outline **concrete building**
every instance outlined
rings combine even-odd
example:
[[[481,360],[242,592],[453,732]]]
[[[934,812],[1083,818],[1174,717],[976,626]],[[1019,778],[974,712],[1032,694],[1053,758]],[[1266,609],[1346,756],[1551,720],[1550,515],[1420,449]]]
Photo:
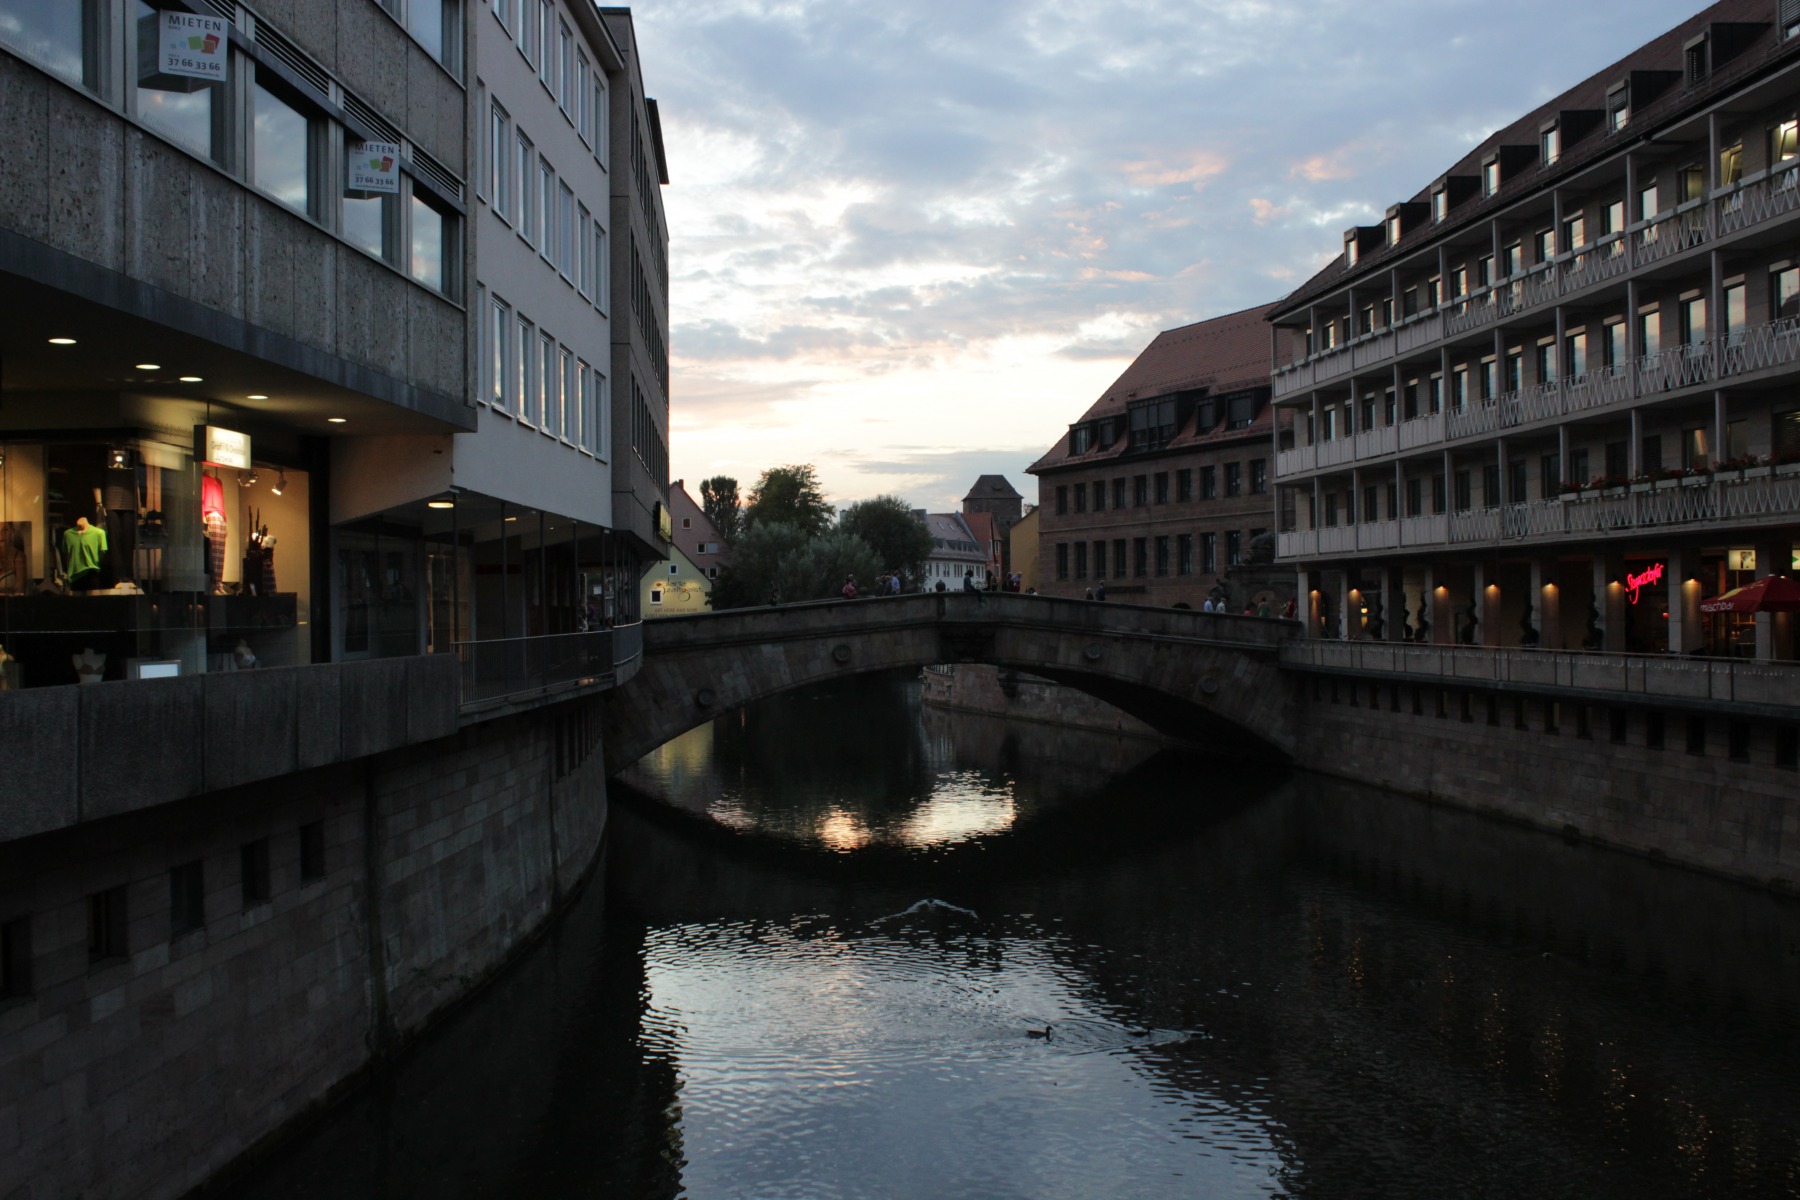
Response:
[[[638,582],[666,541],[667,280],[661,137],[642,83],[628,11],[547,0],[0,1],[0,617],[0,1194],[182,1195],[324,1101],[506,961],[592,866],[606,816],[595,699],[641,666]]]
[[[1314,630],[1333,637],[1786,658],[1796,655],[1791,615],[1706,613],[1707,600],[1763,576],[1792,572],[1800,509],[1800,412],[1791,396],[1800,372],[1800,271],[1790,247],[1800,228],[1800,44],[1787,6],[1758,0],[1724,0],[1508,124],[1376,221],[1345,231],[1341,256],[1269,312],[1274,328],[1273,402],[1285,417],[1274,468],[1282,509],[1279,558],[1302,572]]]
[[[960,513],[921,513],[932,539],[932,550],[926,562],[920,588],[927,591],[936,590],[940,582],[946,590],[961,589],[966,572],[972,572],[977,585],[985,587],[988,576],[988,551]]]
[[[1039,590],[1046,595],[1079,597],[1104,581],[1108,598],[1148,604],[1201,606],[1209,595],[1229,593],[1226,577],[1234,567],[1249,565],[1253,540],[1274,527],[1274,506],[1268,467],[1273,414],[1268,404],[1265,308],[1255,308],[1162,332],[1029,471],[1039,477]],[[1239,606],[1254,597],[1230,596]]]

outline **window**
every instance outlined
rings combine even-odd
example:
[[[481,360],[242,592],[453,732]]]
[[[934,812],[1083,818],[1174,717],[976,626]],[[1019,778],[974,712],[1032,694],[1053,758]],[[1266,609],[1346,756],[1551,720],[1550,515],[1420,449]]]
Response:
[[[171,908],[170,929],[171,937],[176,937],[202,929],[205,923],[204,904],[203,863],[197,860],[173,868],[170,872],[170,904]]]
[[[1224,463],[1225,496],[1234,497],[1240,495],[1242,490],[1242,464],[1237,462]]]
[[[1406,479],[1406,515],[1410,517],[1422,515],[1423,509],[1423,494],[1422,487],[1423,481],[1421,477],[1414,476]]]
[[[573,443],[578,440],[580,432],[577,412],[579,389],[575,375],[575,359],[568,347],[559,347],[559,353],[561,413],[558,422],[558,432],[565,442]]]
[[[488,144],[487,150],[489,162],[488,195],[493,211],[504,220],[510,220],[513,212],[512,193],[512,169],[510,119],[504,108],[494,102],[490,112]]]
[[[1484,508],[1498,507],[1501,502],[1500,486],[1501,476],[1499,465],[1495,463],[1485,463],[1482,468],[1483,482]]]
[[[1712,462],[1709,450],[1709,437],[1707,428],[1702,426],[1683,429],[1681,436],[1681,449],[1682,467],[1687,470],[1705,469]]]
[[[559,426],[561,413],[560,376],[556,342],[552,335],[540,330],[540,342],[538,357],[541,381],[537,395],[538,407],[535,415],[539,429],[550,437],[560,434]]]
[[[393,260],[393,236],[391,231],[395,199],[392,195],[351,190],[348,184],[348,171],[346,167],[345,185],[340,192],[341,235],[352,245],[388,262]],[[345,138],[345,153],[346,159],[363,145],[347,132]]]
[[[555,170],[546,159],[540,157],[538,161],[538,197],[541,209],[535,228],[542,232],[539,244],[540,255],[548,263],[555,267],[557,252],[557,186]]]
[[[1145,537],[1132,538],[1133,572],[1134,577],[1145,577],[1148,573],[1148,541]]]
[[[520,235],[529,243],[535,244],[538,238],[536,201],[534,193],[534,184],[537,178],[537,160],[533,143],[522,130],[518,130],[516,142],[517,187],[516,227]]]
[[[31,924],[27,915],[0,923],[0,1002],[32,995],[33,990]]]
[[[1682,300],[1679,309],[1683,345],[1697,348],[1705,342],[1707,335],[1707,323],[1706,300],[1704,296],[1693,296]]]
[[[1107,542],[1103,540],[1095,540],[1092,545],[1093,568],[1095,577],[1102,579],[1107,578]]]
[[[1524,503],[1528,499],[1527,490],[1527,465],[1525,460],[1521,458],[1509,461],[1507,465],[1506,494],[1503,499],[1505,503],[1514,504]]]
[[[1088,506],[1088,489],[1083,485],[1077,484],[1072,487],[1074,509],[1075,513],[1086,513]]]
[[[558,184],[558,231],[557,268],[564,278],[573,282],[575,251],[575,201],[573,191],[565,184]]]
[[[1604,339],[1603,343],[1605,359],[1602,366],[1613,369],[1622,368],[1627,361],[1626,327],[1623,320],[1613,320],[1604,327]]]
[[[555,44],[555,12],[552,0],[539,0],[537,22],[541,37],[541,51],[537,60],[540,78],[544,85],[555,96],[557,88],[557,54]]]
[[[1371,523],[1379,520],[1379,501],[1378,490],[1375,485],[1366,485],[1363,490],[1362,520],[1366,523]]]
[[[538,384],[538,377],[533,368],[532,360],[537,343],[535,326],[521,314],[517,323],[517,346],[514,361],[516,384],[512,391],[516,415],[523,423],[535,422],[540,403],[534,394]]]
[[[578,134],[590,147],[593,141],[592,132],[593,113],[592,94],[590,86],[590,65],[585,54],[577,49],[574,87],[575,103],[578,107],[577,120]]]
[[[1132,483],[1133,507],[1146,507],[1149,501],[1148,479],[1146,475],[1133,476]]]
[[[1454,475],[1455,510],[1461,512],[1472,510],[1472,474],[1467,468],[1455,470]]]
[[[1646,473],[1658,471],[1663,467],[1662,440],[1660,434],[1650,434],[1642,437],[1640,444],[1640,470]]]
[[[153,130],[200,157],[223,163],[228,135],[225,97],[238,86],[234,55],[227,55],[226,79],[223,83],[163,75],[157,69],[160,60],[155,50],[159,36],[158,11],[140,0],[135,5],[139,46],[147,48],[138,55],[134,106],[137,117]],[[21,38],[29,37],[34,28],[48,37],[39,55],[33,55],[67,78],[76,61],[70,54],[68,32],[74,22],[86,24],[78,14],[83,6],[54,0],[40,0],[25,7],[35,15],[23,17]],[[89,38],[84,53],[95,57],[94,39]],[[6,5],[8,18],[14,17],[16,3]],[[89,0],[87,7],[98,8]]]
[[[1088,563],[1088,547],[1086,542],[1078,542],[1073,544],[1074,567],[1074,577],[1079,580],[1087,579]]]
[[[415,192],[410,201],[411,233],[411,250],[409,272],[417,282],[442,292],[449,290],[450,273],[447,267],[452,258],[449,242],[453,227],[451,219],[432,202]]]
[[[1191,501],[1193,497],[1193,471],[1189,469],[1181,469],[1176,472],[1176,500],[1180,502]]]
[[[1727,345],[1736,346],[1743,342],[1746,331],[1746,294],[1744,285],[1741,281],[1724,287],[1723,298],[1724,302],[1722,335]]]
[[[1156,536],[1154,540],[1154,572],[1157,577],[1165,577],[1169,574],[1170,556],[1170,540],[1168,536]]]
[[[240,852],[242,904],[246,909],[268,901],[272,895],[271,882],[270,847],[269,839],[265,837],[243,844]]]
[[[663,601],[664,589],[659,585],[652,587],[650,591],[650,603],[653,605],[660,605]]]
[[[1772,171],[1800,155],[1800,121],[1791,119],[1773,126],[1769,131],[1768,161]],[[1793,172],[1787,172],[1778,186],[1792,186]]]
[[[1661,213],[1658,186],[1654,183],[1641,189],[1639,197],[1639,219],[1646,221],[1652,220]]]
[[[1112,506],[1115,510],[1123,510],[1127,505],[1126,480],[1122,477],[1113,479]]]
[[[1500,184],[1500,165],[1497,159],[1492,159],[1483,164],[1482,171],[1483,196],[1492,196],[1498,192]]]
[[[1723,187],[1733,186],[1741,182],[1743,163],[1743,146],[1741,141],[1720,151],[1719,162],[1718,186]]]
[[[1104,511],[1106,506],[1106,486],[1104,480],[1095,480],[1092,484],[1092,509],[1097,512]]]
[[[1523,388],[1523,363],[1524,357],[1522,348],[1515,347],[1510,349],[1505,358],[1505,390],[1509,393],[1516,393]]]
[[[1639,312],[1639,344],[1642,357],[1648,358],[1660,354],[1660,312],[1656,307],[1652,307]]]
[[[1540,153],[1542,165],[1546,167],[1554,164],[1559,160],[1561,148],[1559,127],[1552,125],[1540,132]]]
[[[1607,100],[1607,113],[1608,129],[1612,132],[1622,131],[1629,122],[1631,112],[1628,87],[1619,87],[1608,93]]]
[[[1154,502],[1159,505],[1163,505],[1169,503],[1169,474],[1165,472],[1157,472],[1154,476]]]
[[[1581,380],[1587,372],[1587,334],[1584,329],[1569,334],[1565,340],[1565,362],[1569,379],[1573,382]]]
[[[1682,168],[1678,175],[1678,203],[1685,203],[1703,198],[1705,192],[1705,179],[1702,167],[1697,164],[1691,164]]]
[[[519,0],[522,6],[519,27],[519,46],[526,59],[535,69],[542,55],[543,21],[543,8],[533,0]]]
[[[446,0],[407,0],[407,29],[431,56],[447,66],[451,65],[447,51],[454,43],[454,21],[456,5]]]
[[[1535,369],[1538,383],[1543,386],[1553,386],[1557,379],[1557,349],[1553,339],[1537,343],[1535,350]]]
[[[1538,265],[1549,263],[1554,259],[1556,252],[1554,229],[1542,229],[1533,238],[1535,260]],[[1521,267],[1514,261],[1513,272],[1517,274]]]
[[[1067,543],[1057,543],[1055,548],[1056,576],[1059,581],[1069,579],[1069,548]]]
[[[514,376],[511,366],[510,344],[511,322],[510,307],[498,297],[490,297],[488,319],[488,345],[486,398],[492,407],[501,412],[510,411],[509,388]]]
[[[1253,423],[1256,414],[1257,400],[1254,395],[1232,396],[1228,402],[1227,418],[1227,428],[1233,430],[1247,428]]]
[[[1205,466],[1200,469],[1200,478],[1201,498],[1210,500],[1217,497],[1217,474],[1215,466]]]
[[[1058,485],[1055,490],[1055,513],[1060,516],[1068,514],[1068,487]]]
[[[1194,572],[1194,540],[1192,535],[1184,533],[1176,536],[1176,573],[1181,576],[1191,576]]]
[[[1166,445],[1175,432],[1175,403],[1173,398],[1132,403],[1127,416],[1132,450],[1152,450]]]
[[[1706,724],[1704,716],[1689,716],[1686,720],[1686,752],[1691,755],[1704,755],[1706,750]]]
[[[578,291],[583,297],[591,297],[593,268],[593,240],[588,233],[592,224],[591,214],[584,204],[578,204],[575,228],[576,243],[575,280]]]
[[[1228,564],[1233,567],[1243,565],[1242,542],[1242,533],[1238,530],[1228,530],[1226,534],[1226,552]]]
[[[1629,469],[1628,443],[1622,439],[1606,443],[1604,447],[1605,475],[1614,480],[1622,479],[1628,475]]]
[[[1112,540],[1112,565],[1114,578],[1123,578],[1126,573],[1127,551],[1127,541],[1121,538]]]
[[[594,151],[602,166],[606,167],[607,149],[609,138],[609,116],[607,82],[603,71],[597,68],[594,73],[592,122]]]
[[[594,372],[594,418],[591,437],[595,456],[604,460],[610,456],[610,386],[608,377],[597,368]]]
[[[300,212],[311,213],[313,163],[312,124],[307,115],[286,97],[292,94],[271,73],[259,73],[252,90],[251,183],[260,190]]]
[[[1209,575],[1217,573],[1217,534],[1209,532],[1201,534],[1201,572]]]
[[[1771,306],[1776,319],[1789,319],[1800,316],[1800,267],[1786,266],[1771,270]]]
[[[1707,78],[1709,71],[1708,43],[1706,37],[1702,36],[1684,47],[1684,56],[1686,79],[1687,84],[1691,86],[1701,83]]]
[[[610,266],[607,249],[608,245],[606,229],[596,220],[593,227],[593,258],[595,274],[594,291],[595,306],[604,314],[610,310]]]
[[[303,883],[324,879],[326,875],[325,848],[325,828],[323,819],[301,824],[299,828],[299,843],[300,875]]]
[[[1444,221],[1448,214],[1448,200],[1446,188],[1439,188],[1432,191],[1430,200],[1433,222],[1438,223]]]
[[[571,33],[567,25],[559,21],[557,35],[557,74],[552,83],[552,88],[564,113],[573,119],[577,110],[572,90],[573,52]]]
[[[87,943],[89,962],[94,963],[125,957],[128,952],[127,933],[127,897],[125,885],[119,885],[87,896]]]

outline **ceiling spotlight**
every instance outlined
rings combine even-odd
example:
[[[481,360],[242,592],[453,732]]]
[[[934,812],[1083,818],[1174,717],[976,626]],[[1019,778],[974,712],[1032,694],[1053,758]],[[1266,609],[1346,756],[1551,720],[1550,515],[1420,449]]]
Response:
[[[452,509],[456,506],[454,500],[450,498],[441,498],[431,500],[427,502],[427,507],[433,509]]]
[[[278,471],[278,479],[271,487],[271,493],[277,496],[281,496],[286,488],[285,471]]]
[[[139,363],[134,365],[134,369],[145,371],[156,371],[161,369],[161,365],[154,363]]]
[[[255,401],[261,401],[270,399],[267,394],[250,394],[245,398]]]
[[[50,344],[64,346],[76,344],[76,339],[65,337],[54,337],[47,340]]]
[[[114,468],[125,468],[128,464],[128,452],[123,449],[115,448],[110,451],[110,465]]]
[[[347,418],[337,417],[332,417],[328,418],[327,417],[328,423],[337,424],[341,424],[346,423]]]
[[[186,383],[194,383],[203,382],[202,377],[195,375],[184,375],[179,377],[180,381]]]
[[[241,471],[237,473],[236,479],[239,487],[246,488],[255,485],[258,481],[258,473],[253,469],[246,473]]]

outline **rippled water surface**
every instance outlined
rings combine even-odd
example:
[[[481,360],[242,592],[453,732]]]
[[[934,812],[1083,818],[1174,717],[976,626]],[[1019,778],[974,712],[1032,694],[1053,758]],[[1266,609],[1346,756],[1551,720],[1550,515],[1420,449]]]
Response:
[[[744,1197],[1751,1197],[1800,1195],[1800,929],[1793,901],[1337,782],[1250,772],[1109,737],[920,711],[912,686],[894,679],[792,697],[716,721],[646,758],[615,791],[606,868],[551,935],[374,1088],[269,1164],[243,1195]]]

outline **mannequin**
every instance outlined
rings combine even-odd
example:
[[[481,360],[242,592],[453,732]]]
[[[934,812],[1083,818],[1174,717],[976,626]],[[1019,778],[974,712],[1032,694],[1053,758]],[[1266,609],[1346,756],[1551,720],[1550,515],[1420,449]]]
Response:
[[[107,532],[90,523],[86,516],[78,516],[74,528],[65,530],[62,541],[62,548],[70,587],[76,591],[93,591],[104,585],[104,573],[102,567],[108,547]]]
[[[136,573],[135,556],[139,509],[137,471],[127,463],[114,463],[104,472],[103,499],[105,527],[108,539],[109,563],[114,582],[120,584],[134,581]]]

